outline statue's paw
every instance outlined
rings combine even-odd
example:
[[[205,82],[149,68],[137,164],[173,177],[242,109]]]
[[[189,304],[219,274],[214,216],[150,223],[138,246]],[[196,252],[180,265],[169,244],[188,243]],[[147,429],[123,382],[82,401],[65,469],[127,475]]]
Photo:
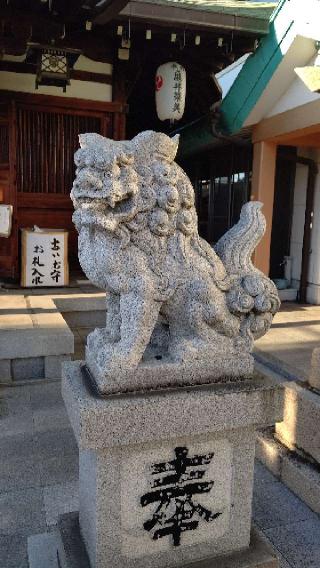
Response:
[[[251,333],[249,333],[245,332],[244,335],[240,335],[234,339],[234,346],[237,351],[242,352],[247,352],[247,351],[251,352],[253,348],[253,337]]]
[[[125,349],[120,342],[116,343],[104,343],[104,345],[99,347],[94,353],[95,358],[98,365],[105,375],[115,375],[123,373],[133,369],[137,364]]]
[[[223,322],[222,328],[222,332],[228,337],[233,338],[231,337],[236,337],[239,333],[240,327],[240,323],[239,319],[230,314]]]
[[[87,347],[92,351],[94,351],[102,349],[104,345],[110,341],[109,339],[109,335],[108,331],[104,328],[97,328],[87,336]]]

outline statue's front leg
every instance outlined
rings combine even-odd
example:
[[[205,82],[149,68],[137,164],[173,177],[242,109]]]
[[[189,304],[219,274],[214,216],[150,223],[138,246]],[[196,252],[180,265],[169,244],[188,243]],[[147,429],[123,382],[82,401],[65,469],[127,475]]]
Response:
[[[106,301],[106,329],[111,341],[115,342],[120,340],[120,326],[121,322],[120,313],[120,295],[115,294],[107,292]]]
[[[135,290],[120,296],[120,308],[119,312],[120,328],[120,336],[119,340],[115,342],[107,341],[103,342],[101,335],[98,342],[94,334],[88,338],[88,352],[90,352],[90,360],[93,357],[100,370],[100,377],[103,376],[107,382],[109,377],[115,377],[124,373],[134,370],[141,360],[157,321],[161,303],[154,301],[149,294],[141,294]],[[99,384],[99,388],[103,391],[103,384]]]
[[[100,351],[103,345],[116,342],[120,340],[120,295],[108,292],[107,291],[106,302],[106,326],[103,328],[96,328],[87,336],[87,344],[90,345],[91,350]]]
[[[157,322],[159,313],[161,307],[161,303],[156,301],[148,294],[135,293],[135,291],[121,296],[120,301],[120,316],[121,320],[120,329],[121,339],[118,345],[121,350],[126,356],[130,362],[130,366],[137,366],[140,361],[149,342],[153,331]]]

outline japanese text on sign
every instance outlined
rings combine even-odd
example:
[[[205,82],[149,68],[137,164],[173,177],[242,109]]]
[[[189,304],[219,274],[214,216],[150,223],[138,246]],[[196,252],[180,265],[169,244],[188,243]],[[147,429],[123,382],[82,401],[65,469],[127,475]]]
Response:
[[[67,284],[68,272],[66,268],[66,256],[67,252],[66,241],[67,233],[63,232],[27,231],[23,231],[23,258],[24,263],[23,270],[23,280],[22,285],[27,286],[59,286]]]

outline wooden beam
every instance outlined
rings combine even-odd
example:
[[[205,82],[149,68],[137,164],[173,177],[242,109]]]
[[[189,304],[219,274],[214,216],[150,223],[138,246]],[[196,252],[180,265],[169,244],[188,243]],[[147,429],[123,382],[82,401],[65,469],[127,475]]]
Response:
[[[33,12],[29,9],[25,10],[15,9],[10,4],[6,6],[1,6],[0,20],[5,21],[9,21],[13,23],[14,27],[21,28],[25,29],[26,27],[31,26],[32,27],[35,23],[39,26],[44,26],[44,29],[57,34],[61,33],[62,23],[56,20],[49,11],[47,15]]]
[[[294,137],[319,132],[320,114],[320,99],[314,101],[265,119],[260,122],[253,130],[253,142],[257,142],[265,140],[271,140],[280,144],[284,140],[286,136]]]
[[[258,246],[254,255],[254,263],[256,267],[267,275],[269,275],[270,265],[270,254],[274,198],[275,182],[276,158],[277,145],[263,141],[254,144],[251,200],[260,201],[264,204],[263,211],[266,218],[267,225],[265,234]]]
[[[112,85],[112,75],[110,74],[105,74],[85,71],[81,70],[77,70],[73,69],[70,74],[71,78],[71,79],[89,82],[93,82],[98,83]]]
[[[93,23],[101,25],[105,24],[117,16],[126,6],[129,2],[129,0],[107,0],[104,2],[104,6],[98,15],[93,18]]]
[[[109,112],[126,112],[127,108],[127,105],[117,102],[106,102],[62,97],[49,95],[35,94],[26,93],[2,90],[0,90],[0,101],[8,100],[9,101],[14,100],[22,104],[34,105],[39,108],[47,106],[59,108],[72,111],[85,112],[85,115]]]
[[[82,70],[78,70],[72,69],[70,73],[71,79],[78,80],[86,82],[92,82],[112,85],[112,75],[92,72]],[[35,64],[27,63],[23,62],[3,61],[0,60],[0,71],[5,71],[17,73],[28,74],[35,74],[37,67]]]

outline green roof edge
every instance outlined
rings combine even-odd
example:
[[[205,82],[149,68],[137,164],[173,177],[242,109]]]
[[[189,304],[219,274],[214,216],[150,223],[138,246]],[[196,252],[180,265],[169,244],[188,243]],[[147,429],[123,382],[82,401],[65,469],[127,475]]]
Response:
[[[284,25],[277,38],[275,26],[280,12],[290,6],[290,0],[281,0],[270,18],[270,27],[268,35],[261,39],[260,44],[255,52],[248,58],[238,76],[220,106],[220,117],[215,129],[223,135],[233,135],[240,131],[245,121],[251,112],[284,57],[280,47],[295,22],[288,11],[288,19],[284,18]],[[210,147],[217,139],[213,132],[210,113],[180,130],[179,158],[184,159],[190,155]]]
[[[258,48],[247,60],[235,81],[227,94],[220,107],[221,115],[218,125],[218,129],[229,135],[233,134],[239,131],[260,97],[282,60],[284,56],[281,51],[281,45],[295,22],[291,17],[284,21],[284,25],[279,37],[279,29],[277,38],[275,26],[280,12],[289,4],[290,0],[282,0],[271,17],[269,34],[262,39]]]

